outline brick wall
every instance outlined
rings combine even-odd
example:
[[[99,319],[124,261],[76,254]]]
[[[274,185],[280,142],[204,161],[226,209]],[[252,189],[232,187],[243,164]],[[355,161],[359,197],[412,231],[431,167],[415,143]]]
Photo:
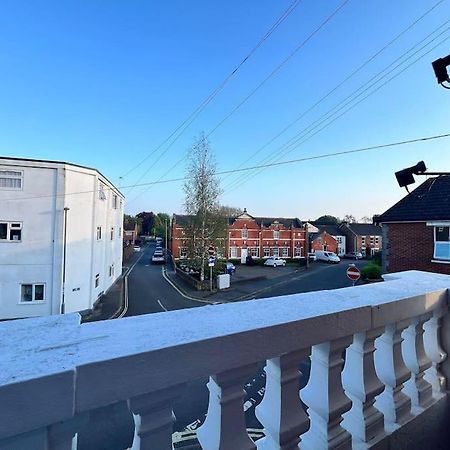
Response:
[[[387,230],[387,241],[384,246],[383,251],[385,254],[385,267],[388,272],[394,272],[408,270],[420,270],[445,274],[450,274],[450,264],[445,264],[432,262],[434,250],[434,228],[423,223],[401,223],[384,225]]]
[[[323,232],[315,239],[311,243],[311,251],[317,251],[326,250],[330,252],[338,253],[338,244],[336,239],[332,236],[325,232]]]

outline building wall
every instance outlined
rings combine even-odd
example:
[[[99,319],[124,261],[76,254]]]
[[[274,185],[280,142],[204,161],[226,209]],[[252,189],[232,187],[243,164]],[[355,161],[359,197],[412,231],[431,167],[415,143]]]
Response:
[[[383,249],[383,257],[384,269],[389,272],[396,272],[406,270],[420,270],[445,274],[450,274],[450,264],[432,262],[434,251],[434,230],[432,226],[427,226],[425,222],[409,223],[383,224],[383,228],[386,232],[387,239],[384,244]]]
[[[319,251],[324,250],[338,254],[338,242],[334,237],[324,231],[311,242],[311,251],[313,252],[319,250]]]
[[[240,258],[246,254],[250,255],[253,249],[253,257],[258,258],[262,258],[275,255],[278,250],[280,257],[286,257],[291,258],[296,257],[296,248],[300,248],[301,256],[304,257],[306,253],[305,234],[305,230],[301,228],[286,228],[281,224],[273,224],[269,226],[259,226],[253,219],[236,219],[228,228],[228,238],[225,246],[227,258]],[[172,225],[172,253],[175,259],[180,258],[180,251],[182,244],[183,228],[173,220]],[[275,238],[274,232],[279,232],[279,238]],[[243,233],[247,232],[247,237],[243,237]]]
[[[100,202],[97,191],[99,175],[97,171],[63,164],[25,161],[21,163],[17,161],[0,160],[0,169],[8,167],[12,170],[24,170],[23,190],[0,190],[0,221],[13,221],[22,223],[22,238],[20,242],[7,242],[0,239],[0,319],[59,314],[61,310],[62,294],[64,207],[68,207],[67,216],[66,279],[64,294],[65,312],[79,311],[91,308],[99,293],[106,291],[121,273],[122,261],[122,237],[119,233],[123,216],[123,202],[116,211],[111,207],[111,196]],[[37,302],[21,302],[21,284],[45,284],[45,300]],[[103,240],[96,242],[96,223],[102,226]],[[100,273],[99,288],[94,288],[93,273]],[[115,227],[114,240],[110,240],[110,228]],[[114,274],[109,277],[109,267],[114,264]]]
[[[52,301],[55,294],[54,289],[60,287],[60,280],[54,279],[53,266],[53,258],[58,249],[58,225],[55,220],[55,210],[57,182],[58,177],[57,170],[53,168],[23,167],[19,168],[5,164],[0,159],[0,170],[23,170],[23,186],[21,190],[12,190],[0,189],[0,222],[17,222],[22,224],[22,234],[20,242],[0,241],[0,319],[20,317],[31,317],[52,314]],[[21,303],[21,284],[31,284],[42,282],[45,286],[45,301],[37,303]]]

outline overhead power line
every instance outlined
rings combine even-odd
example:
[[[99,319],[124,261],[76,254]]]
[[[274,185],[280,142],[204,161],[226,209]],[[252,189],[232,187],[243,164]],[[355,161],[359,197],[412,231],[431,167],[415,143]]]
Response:
[[[223,118],[209,131],[206,137],[209,137],[245,104],[261,88],[272,78],[315,36],[343,9],[350,0],[344,0],[337,8],[322,21],[320,25],[313,30],[306,38],[302,40],[290,54],[280,63],[254,88]],[[153,163],[151,167],[142,175],[138,182],[142,180],[167,152],[175,141],[173,141],[159,156]],[[180,159],[173,164],[161,177],[162,178],[171,172],[182,162],[187,158],[184,154]],[[136,195],[131,201],[132,202],[148,191],[148,189]]]
[[[289,6],[245,57],[240,62],[202,102],[191,112],[189,116],[172,131],[170,135],[138,163],[120,177],[123,178],[129,175],[147,161],[166,144],[169,143],[168,147],[165,152],[173,145],[184,132],[209,104],[224,88],[227,84],[236,74],[239,70],[253,55],[270,37],[277,29],[289,16],[303,0],[294,0]],[[139,179],[138,182],[148,173],[161,158],[161,154],[151,166]],[[169,141],[174,138],[171,143]]]
[[[289,160],[251,166],[243,168],[224,170],[216,173],[217,176],[232,173],[239,173],[256,169],[281,166],[295,164],[308,161],[328,158],[376,150],[398,146],[402,146],[417,143],[421,143],[434,140],[442,139],[450,137],[450,132],[442,134],[429,136],[394,142],[371,146],[363,147],[355,149],[345,150],[323,154]],[[56,194],[40,195],[25,197],[16,197],[8,199],[2,199],[2,202],[28,200],[44,198],[64,197],[68,196],[95,193],[100,190],[87,190],[61,194]],[[189,177],[180,177],[178,178],[169,179],[158,181],[153,181],[134,185],[124,186],[125,188],[130,187],[167,184],[189,180]],[[103,189],[105,191],[114,189],[106,185]]]
[[[337,120],[404,72],[440,45],[449,39],[449,35],[405,67],[379,86],[375,86],[402,65],[449,30],[449,26],[427,43],[410,55],[404,60],[379,78],[379,76],[399,60],[409,53],[444,25],[450,23],[449,19],[435,30],[386,67],[344,99],[297,134],[280,147],[273,151],[263,159],[263,162],[275,161],[280,159],[288,154],[329,126]],[[262,172],[264,170],[260,170],[255,173],[249,175],[245,180],[239,179],[229,184],[225,191],[231,192],[240,187]],[[369,90],[368,94],[352,105],[350,104],[360,97]],[[371,82],[378,77],[377,82]],[[313,131],[319,127],[318,131]],[[341,114],[338,113],[343,110]],[[346,110],[345,108],[350,105]]]
[[[366,60],[323,96],[311,106],[304,111],[275,135],[270,140],[260,147],[237,167],[241,167],[245,165],[287,131],[309,113],[322,103],[335,92],[357,74],[364,68],[415,26],[436,8],[446,0],[440,0],[428,9],[382,47],[378,50]]]

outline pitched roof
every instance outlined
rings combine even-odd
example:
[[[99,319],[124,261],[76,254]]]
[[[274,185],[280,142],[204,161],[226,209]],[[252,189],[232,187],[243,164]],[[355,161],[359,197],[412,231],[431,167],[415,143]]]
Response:
[[[339,227],[339,225],[321,225],[314,222],[309,222],[317,228],[322,232],[324,231],[333,236],[344,236],[344,234]]]
[[[382,234],[382,230],[380,226],[378,225],[362,223],[345,223],[347,224],[342,224],[341,227],[345,226],[352,231],[355,235],[362,236],[374,236],[378,235],[381,236]]]
[[[392,222],[426,221],[431,220],[450,220],[450,176],[443,175],[428,179],[409,194],[382,214],[377,220],[379,223]]]
[[[251,216],[251,219],[255,220],[258,225],[268,227],[274,223],[277,222],[281,224],[286,228],[290,228],[291,226],[295,228],[301,228],[303,225],[299,218],[284,218],[262,217],[255,217]],[[188,215],[182,215],[174,214],[173,218],[178,226],[185,226],[189,224],[189,219],[194,216]],[[228,217],[228,223],[231,224],[241,216],[236,217]]]

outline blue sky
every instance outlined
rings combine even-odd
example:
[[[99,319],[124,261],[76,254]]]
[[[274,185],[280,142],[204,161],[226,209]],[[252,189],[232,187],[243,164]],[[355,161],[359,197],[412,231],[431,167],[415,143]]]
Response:
[[[132,172],[126,174],[156,148],[237,65],[293,0],[205,1],[61,1],[30,2],[3,1],[0,19],[0,51],[3,69],[0,73],[0,155],[63,160],[96,167],[119,186],[157,180],[182,158],[199,132],[208,133],[341,4],[342,0],[304,0],[152,168],[165,146]],[[329,22],[210,137],[220,171],[235,168],[343,80],[438,1],[408,0],[349,1]],[[223,203],[244,208],[254,215],[294,216],[309,220],[326,213],[342,216],[348,213],[360,217],[382,212],[405,194],[396,184],[393,172],[423,159],[431,170],[450,170],[450,139],[434,142],[368,152],[268,169],[255,176],[243,173],[222,180]],[[292,159],[450,132],[449,116],[450,94],[436,84],[430,62],[450,53],[449,39],[311,138],[281,158]],[[248,163],[257,164],[270,154],[280,154],[279,147],[363,85],[370,92],[449,36],[450,2],[446,0]],[[127,212],[147,210],[182,213],[183,195],[181,182],[124,191],[128,196]],[[412,54],[404,54],[431,33],[426,47],[378,83],[367,81],[402,55],[399,64]],[[186,163],[180,162],[165,178],[183,177]]]

